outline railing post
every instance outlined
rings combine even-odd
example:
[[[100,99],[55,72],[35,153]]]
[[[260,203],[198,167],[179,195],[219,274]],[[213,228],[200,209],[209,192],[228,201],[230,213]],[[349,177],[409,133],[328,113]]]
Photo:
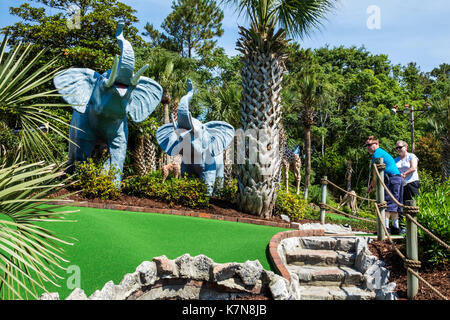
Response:
[[[375,160],[380,176],[382,180],[381,182],[377,177],[376,192],[376,200],[378,204],[382,204],[384,205],[380,206],[379,205],[381,218],[382,222],[378,217],[377,220],[377,240],[384,240],[386,237],[383,227],[383,225],[385,222],[385,195],[384,188],[382,182],[383,180],[384,182],[384,171],[385,167],[383,158],[377,158]],[[385,226],[388,227],[390,226]]]
[[[321,224],[325,224],[325,205],[327,201],[327,184],[328,184],[327,180],[327,176],[324,176],[321,181],[321,199],[320,214],[320,218]]]
[[[418,244],[417,225],[407,218],[406,221],[406,227],[407,231],[406,236],[406,244],[407,246],[406,251],[407,259],[409,260],[418,261]],[[409,271],[407,271],[407,295],[408,299],[413,299],[417,295],[418,291],[418,278]],[[418,211],[415,200],[406,201],[404,209],[405,215],[408,214],[412,217],[415,218]],[[416,273],[419,269],[411,267]]]

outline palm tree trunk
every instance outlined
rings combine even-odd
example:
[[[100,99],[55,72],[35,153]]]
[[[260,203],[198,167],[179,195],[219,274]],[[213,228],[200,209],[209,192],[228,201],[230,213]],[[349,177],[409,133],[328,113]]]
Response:
[[[310,182],[311,166],[311,141],[310,126],[306,125],[304,130],[305,132],[306,152],[306,158],[305,177],[304,198],[304,199],[308,199],[308,194]]]
[[[244,28],[240,28],[241,37],[237,45],[244,54],[242,59],[243,65],[242,73],[243,89],[241,104],[241,122],[248,139],[242,146],[245,150],[243,163],[239,163],[238,176],[238,205],[241,211],[267,218],[270,218],[276,201],[276,191],[277,177],[280,169],[281,159],[279,152],[279,128],[281,116],[280,94],[282,77],[285,70],[284,63],[285,55],[275,54],[255,44]],[[252,129],[257,136],[247,135]]]

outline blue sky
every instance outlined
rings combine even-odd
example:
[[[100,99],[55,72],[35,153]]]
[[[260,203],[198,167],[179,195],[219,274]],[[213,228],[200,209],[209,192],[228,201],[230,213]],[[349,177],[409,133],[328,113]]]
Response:
[[[406,64],[412,61],[417,63],[421,70],[427,72],[443,63],[450,63],[450,0],[444,0],[339,0],[335,11],[328,15],[321,29],[311,33],[309,38],[303,39],[296,39],[303,47],[318,48],[327,45],[331,47],[338,46],[363,46],[374,54],[386,53],[393,64]],[[137,16],[140,21],[137,26],[141,32],[146,22],[152,23],[155,27],[159,28],[164,19],[171,11],[171,0],[120,0],[137,10]],[[223,22],[224,35],[218,39],[218,44],[225,49],[229,55],[236,55],[235,46],[238,35],[238,25],[247,26],[245,19],[238,17],[233,8],[224,8],[225,18]],[[0,0],[0,26],[8,25],[19,20],[15,17],[11,17],[8,10],[9,6],[18,6],[24,0]]]

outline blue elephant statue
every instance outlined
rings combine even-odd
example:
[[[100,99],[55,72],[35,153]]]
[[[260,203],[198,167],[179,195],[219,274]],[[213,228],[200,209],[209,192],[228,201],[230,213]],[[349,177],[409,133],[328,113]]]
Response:
[[[189,110],[189,104],[193,95],[193,88],[192,83],[189,79],[187,82],[188,88],[187,94],[180,101],[177,113],[177,123],[172,119],[172,123],[164,125],[158,128],[156,132],[156,138],[160,146],[165,152],[171,156],[182,154],[181,169],[182,177],[187,173],[198,177],[205,182],[208,188],[209,196],[213,191],[216,178],[223,178],[224,172],[223,152],[230,144],[234,137],[234,127],[227,123],[222,121],[212,121],[204,124],[196,118],[193,118]]]
[[[147,64],[134,75],[134,66],[135,60],[133,48],[123,35],[124,22],[118,22],[116,36],[121,52],[120,60],[116,55],[112,69],[100,74],[90,69],[84,68],[71,68],[63,71],[55,76],[54,85],[67,103],[74,107],[69,134],[69,165],[77,161],[84,161],[91,155],[95,145],[102,143],[107,145],[109,156],[103,168],[107,171],[112,165],[118,169],[115,179],[116,184],[120,188],[124,160],[125,160],[128,138],[127,113],[132,121],[137,122],[144,121],[154,110],[161,100],[163,91],[159,83],[141,75],[148,68]]]

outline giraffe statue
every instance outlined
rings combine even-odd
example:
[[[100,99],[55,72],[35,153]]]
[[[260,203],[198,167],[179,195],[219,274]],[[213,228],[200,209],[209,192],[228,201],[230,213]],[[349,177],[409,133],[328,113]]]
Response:
[[[300,148],[298,145],[294,151],[288,146],[288,142],[286,134],[282,126],[280,129],[280,144],[282,159],[282,163],[285,170],[285,185],[286,191],[289,191],[289,170],[293,171],[296,182],[296,194],[299,194],[300,190],[301,175],[300,172],[301,167]]]

